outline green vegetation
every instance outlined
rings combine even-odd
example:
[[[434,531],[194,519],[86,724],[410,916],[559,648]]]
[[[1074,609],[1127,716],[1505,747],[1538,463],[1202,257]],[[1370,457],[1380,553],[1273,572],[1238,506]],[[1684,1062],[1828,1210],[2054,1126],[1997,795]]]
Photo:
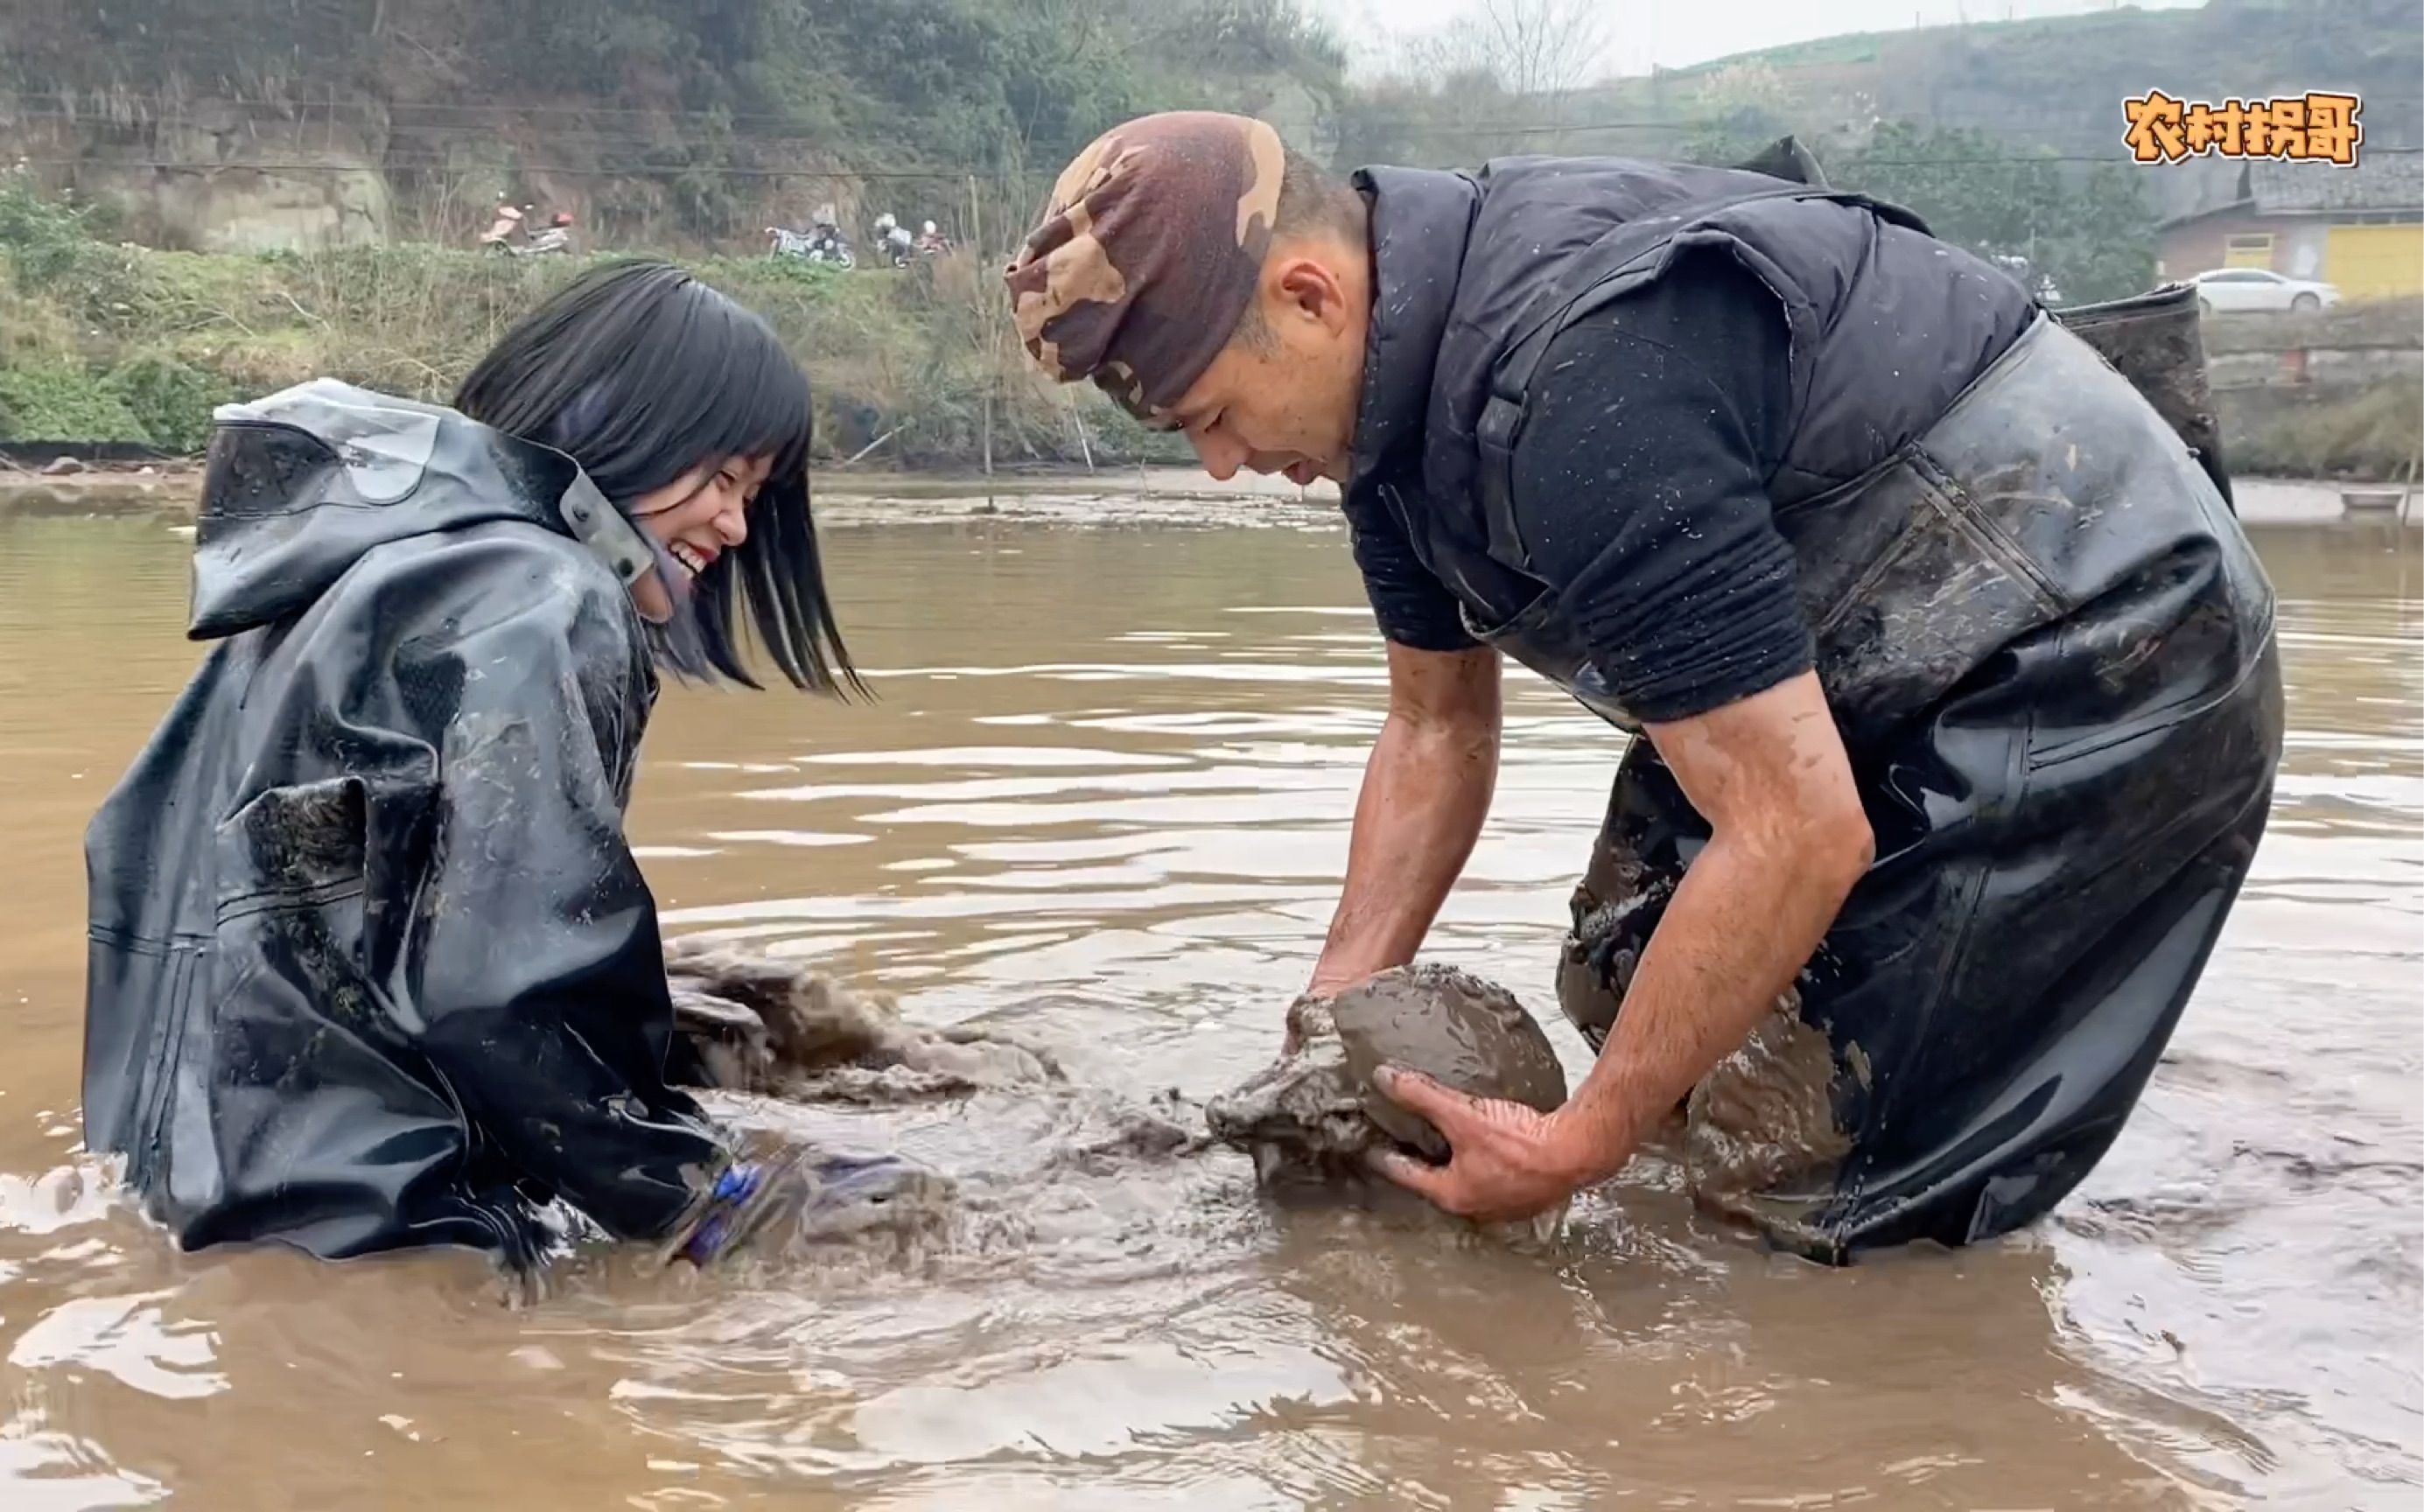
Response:
[[[0,438],[73,438],[86,441],[151,444],[153,439],[106,377],[65,360],[37,361],[0,369]]]
[[[2050,283],[2058,304],[2078,305],[2122,297],[2143,291],[2155,281],[2157,215],[2143,191],[2144,177],[2125,166],[2067,168],[2048,152],[2014,150],[1983,132],[1970,129],[1922,130],[1906,124],[1882,125],[1859,148],[1826,164],[1828,181],[1914,210],[1938,236],[1989,256],[2023,260],[2030,272]]]
[[[2285,396],[2275,390],[2222,394],[2225,460],[2234,472],[2256,475],[2326,477],[2361,481],[2416,480],[2418,459],[2424,459],[2424,384],[2411,377],[2391,379],[2353,392],[2342,391],[2313,399]]]
[[[28,114],[0,108],[0,136],[65,119],[87,146],[141,141],[179,164],[240,150],[247,136],[292,144],[267,155],[359,160],[394,190],[398,225],[441,239],[450,204],[457,221],[502,192],[577,197],[586,227],[623,245],[718,245],[826,198],[848,203],[865,192],[964,205],[970,175],[1022,215],[1062,164],[1104,128],[1142,110],[1194,106],[1263,108],[1286,89],[1318,100],[1343,88],[1344,54],[1298,0],[145,0],[131,12],[84,0],[0,0],[0,94],[22,89]]]
[[[2406,0],[2207,0],[2193,8],[2117,7],[2058,17],[1870,32],[1754,51],[1597,89],[1579,119],[1705,116],[1713,98],[1739,103],[1744,83],[1757,81],[1757,103],[1790,129],[1813,141],[1858,134],[1871,120],[1916,119],[1930,126],[1980,128],[2017,145],[2082,155],[2113,154],[2123,129],[2121,101],[2155,86],[2182,98],[2215,100],[2304,92],[2325,78],[2363,95],[2368,143],[2415,145],[2424,140],[2424,93],[2417,87],[2420,46],[2414,6]]]
[[[117,246],[85,235],[82,214],[34,195],[24,176],[0,172],[0,440],[128,441],[184,453],[205,442],[212,406],[324,374],[413,397],[442,400],[480,354],[524,310],[588,263],[570,258],[528,259],[432,247],[361,248],[310,254],[210,255]],[[808,368],[818,396],[820,454],[831,460],[871,448],[871,460],[924,465],[974,463],[985,454],[988,429],[997,464],[1178,459],[1168,438],[1149,434],[1089,387],[1063,389],[1035,377],[1018,348],[992,270],[965,255],[899,272],[841,272],[794,260],[690,259],[699,276],[764,314]]]

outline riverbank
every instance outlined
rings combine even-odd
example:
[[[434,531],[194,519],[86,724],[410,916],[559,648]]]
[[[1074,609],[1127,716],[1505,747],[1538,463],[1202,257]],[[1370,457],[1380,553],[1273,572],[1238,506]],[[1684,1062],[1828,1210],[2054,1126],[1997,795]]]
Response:
[[[1145,524],[1320,526],[1335,522],[1339,489],[1326,480],[1302,488],[1283,478],[1243,473],[1223,483],[1189,467],[1147,466],[1029,471],[986,478],[962,471],[913,472],[825,469],[815,477],[816,509],[821,524],[837,527],[911,521],[999,518],[1111,525]],[[0,517],[159,517],[170,524],[191,523],[201,470],[190,460],[43,475],[0,467]],[[2424,528],[2424,488],[2356,486],[2331,480],[2240,478],[2233,483],[2239,515],[2249,529],[2391,522]]]
[[[475,360],[524,312],[602,258],[519,257],[429,246],[361,247],[312,253],[203,254],[105,243],[90,235],[85,212],[35,198],[22,176],[0,171],[0,444],[72,443],[185,455],[206,444],[212,408],[323,375],[416,399],[443,402]],[[993,266],[965,252],[900,269],[843,271],[797,259],[709,258],[684,260],[698,276],[764,317],[808,372],[816,400],[816,458],[826,465],[851,461],[910,468],[1132,465],[1183,460],[1183,442],[1146,431],[1091,387],[1044,381],[1020,347]]]
[[[519,315],[596,260],[516,257],[407,244],[315,253],[200,254],[104,243],[88,234],[83,211],[36,199],[22,177],[0,171],[0,443],[31,457],[44,442],[189,454],[205,444],[212,407],[323,374],[417,399],[443,401],[468,368]],[[1146,431],[1092,387],[1045,382],[1019,345],[992,264],[967,252],[901,270],[840,270],[794,259],[691,259],[696,273],[764,316],[808,370],[817,400],[816,455],[825,477],[844,463],[944,477],[981,470],[1101,471],[1190,460],[1183,440]],[[2230,316],[2209,323],[2208,342],[2226,460],[2236,473],[2368,482],[2416,481],[2424,468],[2424,307],[2409,301],[2303,316]]]

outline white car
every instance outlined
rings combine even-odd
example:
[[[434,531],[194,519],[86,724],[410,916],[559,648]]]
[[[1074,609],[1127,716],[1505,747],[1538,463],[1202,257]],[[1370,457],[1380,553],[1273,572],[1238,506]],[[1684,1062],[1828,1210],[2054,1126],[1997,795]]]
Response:
[[[2335,286],[2320,281],[2295,279],[2262,268],[2221,268],[2198,274],[2188,280],[2197,289],[2202,310],[2207,313],[2261,311],[2313,311],[2337,303],[2341,295]]]

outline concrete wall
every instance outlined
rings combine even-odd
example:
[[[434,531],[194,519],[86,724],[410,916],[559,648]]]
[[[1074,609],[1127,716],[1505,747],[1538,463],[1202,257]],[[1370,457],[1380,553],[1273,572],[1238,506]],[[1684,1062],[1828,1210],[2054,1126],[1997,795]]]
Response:
[[[2388,383],[2424,381],[2424,302],[2406,300],[2341,308],[2310,315],[2288,313],[2248,313],[2208,317],[2200,326],[2210,380],[2216,391],[2245,389],[2359,390]]]
[[[382,165],[387,144],[379,125],[305,119],[269,119],[210,102],[136,125],[103,121],[0,119],[0,153],[21,154],[42,166],[51,188],[72,187],[79,199],[114,206],[130,239],[151,246],[205,251],[303,250],[378,244],[391,236],[395,205]]]
[[[2250,472],[2381,480],[2402,478],[2424,454],[2424,300],[2409,299],[2345,306],[2313,314],[2257,313],[2210,317],[2201,325],[2217,416],[2223,423],[2223,455],[2236,473]]]

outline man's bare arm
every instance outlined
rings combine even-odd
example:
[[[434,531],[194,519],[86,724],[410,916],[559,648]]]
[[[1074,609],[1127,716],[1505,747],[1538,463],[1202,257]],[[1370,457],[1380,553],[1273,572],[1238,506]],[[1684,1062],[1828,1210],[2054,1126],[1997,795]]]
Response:
[[[1499,653],[1487,648],[1452,652],[1419,651],[1394,643],[1387,646],[1390,691],[1388,714],[1365,770],[1353,821],[1348,862],[1341,899],[1309,988],[1325,995],[1412,958],[1473,850],[1490,807],[1496,774],[1501,716]]]
[[[1577,1182],[1600,1179],[1622,1166],[1635,1144],[1726,1055],[1738,1048],[1814,951],[1874,855],[1874,842],[1841,740],[1815,674],[1807,674],[1696,719],[1648,727],[1647,733],[1714,836],[1682,880],[1642,956],[1609,1039],[1589,1075],[1561,1113],[1558,1144],[1572,1155]]]

